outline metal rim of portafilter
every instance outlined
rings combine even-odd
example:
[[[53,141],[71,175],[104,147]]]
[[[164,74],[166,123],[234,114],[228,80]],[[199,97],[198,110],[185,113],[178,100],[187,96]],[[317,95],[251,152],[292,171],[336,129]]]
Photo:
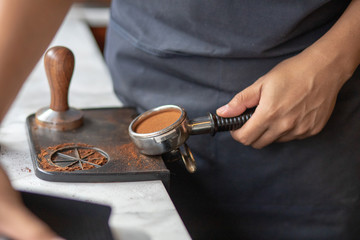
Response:
[[[200,117],[190,120],[188,119],[186,111],[181,107],[174,105],[163,105],[165,106],[156,107],[141,114],[134,119],[129,126],[129,134],[132,141],[139,150],[139,152],[145,155],[166,155],[178,159],[182,159],[188,172],[192,173],[196,171],[196,163],[192,153],[186,142],[190,135],[208,134],[215,135],[216,132],[236,130],[245,124],[247,120],[251,117],[255,110],[255,108],[248,109],[242,114],[236,117],[224,118],[209,112],[207,116]],[[179,111],[179,116],[177,120],[168,126],[160,130],[148,133],[139,133],[135,131],[138,125],[153,115],[170,110],[173,111]]]

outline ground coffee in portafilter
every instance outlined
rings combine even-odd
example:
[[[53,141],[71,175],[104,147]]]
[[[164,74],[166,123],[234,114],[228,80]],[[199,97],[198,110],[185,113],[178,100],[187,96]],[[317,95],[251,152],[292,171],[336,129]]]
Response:
[[[136,127],[134,131],[137,133],[143,134],[156,132],[168,127],[179,119],[181,115],[181,112],[177,110],[170,109],[164,111],[158,112],[146,118],[139,123]]]

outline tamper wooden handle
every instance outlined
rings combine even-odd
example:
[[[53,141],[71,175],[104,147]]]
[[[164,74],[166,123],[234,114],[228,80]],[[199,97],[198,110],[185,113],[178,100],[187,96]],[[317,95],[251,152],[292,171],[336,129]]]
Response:
[[[74,130],[83,124],[83,115],[82,111],[69,107],[68,102],[68,92],[71,78],[73,73],[74,65],[74,54],[68,49],[61,46],[57,46],[49,49],[45,54],[44,61],[45,69],[49,84],[51,93],[51,100],[50,107],[44,107],[36,112],[35,117],[36,122],[39,126],[60,131]]]
[[[60,112],[66,111],[69,109],[68,100],[68,92],[70,83],[74,68],[74,62],[75,62],[73,53],[67,48],[59,46],[50,49],[45,53],[44,62],[45,69],[50,88],[51,94],[51,98],[50,109]]]

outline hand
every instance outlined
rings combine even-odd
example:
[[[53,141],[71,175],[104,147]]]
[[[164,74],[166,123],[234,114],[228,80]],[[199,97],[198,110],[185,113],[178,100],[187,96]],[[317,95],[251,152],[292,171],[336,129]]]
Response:
[[[350,76],[341,68],[337,62],[327,58],[315,51],[308,49],[301,53],[280,63],[250,86],[236,95],[228,104],[223,107],[218,109],[217,114],[223,117],[232,117],[241,114],[246,108],[257,107],[253,115],[247,123],[241,128],[231,133],[234,139],[246,145],[250,145],[255,148],[262,148],[273,142],[284,142],[296,139],[303,139],[314,135],[318,133],[323,129],[329,118],[333,110],[338,93],[343,84]]]
[[[46,225],[32,214],[22,203],[20,195],[12,188],[8,179],[4,172],[0,166],[0,236],[4,235],[13,239],[40,240],[50,240],[61,239]]]
[[[236,95],[228,104],[218,110],[217,114],[223,117],[231,117],[241,114],[247,108],[257,106],[253,115],[245,125],[232,133],[234,139],[246,145],[250,145],[256,148],[261,148],[275,141],[282,142],[310,137],[320,132],[327,122],[333,110],[338,93],[342,86],[351,76],[360,63],[360,28],[358,28],[360,21],[360,0],[353,0],[343,14],[328,32],[301,53],[280,63],[268,73],[259,79],[255,83]]]

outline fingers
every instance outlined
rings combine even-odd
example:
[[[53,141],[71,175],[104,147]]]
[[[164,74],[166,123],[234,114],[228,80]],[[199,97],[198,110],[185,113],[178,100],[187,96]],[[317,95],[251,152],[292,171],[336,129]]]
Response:
[[[295,120],[288,120],[281,119],[282,116],[283,115],[275,111],[272,113],[261,105],[259,105],[250,119],[243,127],[231,133],[233,138],[237,141],[245,145],[255,147],[253,148],[259,149],[263,148],[271,143],[277,141],[281,137],[289,133],[294,128],[295,124]]]
[[[260,149],[274,142],[287,142],[293,140],[300,140],[317,134],[322,130],[326,123],[327,118],[317,119],[317,114],[313,112],[302,117],[296,114],[287,112],[275,112],[272,114],[268,114],[259,105],[251,119],[241,128],[231,133],[234,139],[245,145],[251,146],[257,149]]]
[[[246,109],[251,108],[258,105],[259,103],[261,91],[261,84],[255,83],[254,84],[235,95],[233,99],[227,104],[223,106],[217,110],[217,114],[222,117],[232,117],[237,116],[243,113]],[[263,121],[264,117],[264,113],[262,109],[258,107],[255,111],[250,119],[241,128],[236,131],[232,132],[232,135],[235,140],[246,145],[251,145],[265,133],[268,129],[268,125]]]
[[[245,89],[239,93],[235,95],[233,99],[227,104],[221,107],[216,111],[217,115],[221,116],[222,117],[232,117],[237,116],[243,113],[246,109],[251,108],[257,105],[259,101],[260,97],[260,88],[261,88],[260,84],[253,84],[253,85]]]
[[[251,108],[258,105],[259,103],[261,92],[261,85],[257,82],[235,95],[234,97],[229,103],[223,106],[217,110],[217,114],[222,117],[232,117],[237,116],[243,113],[246,109]],[[235,140],[246,145],[251,145],[255,142],[260,139],[262,135],[268,131],[269,125],[264,121],[266,114],[262,108],[258,106],[252,116],[241,128],[237,130],[232,132],[232,135]]]

